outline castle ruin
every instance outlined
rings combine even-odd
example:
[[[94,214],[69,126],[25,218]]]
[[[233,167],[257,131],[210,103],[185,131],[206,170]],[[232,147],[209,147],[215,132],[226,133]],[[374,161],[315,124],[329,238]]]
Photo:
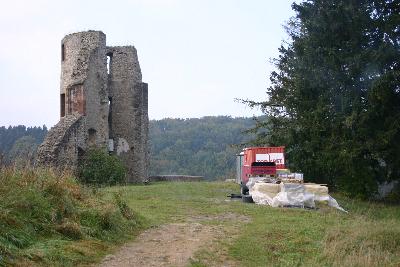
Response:
[[[61,74],[60,97],[60,120],[49,132],[44,141],[38,149],[37,161],[39,165],[76,169],[79,161],[86,151],[91,148],[103,148],[120,157],[127,169],[127,182],[142,182],[147,180],[149,155],[148,148],[148,129],[149,125],[148,112],[148,84],[142,82],[142,76],[136,49],[132,46],[122,46],[112,47],[106,46],[106,35],[100,31],[87,31],[70,34],[64,37],[61,43]]]

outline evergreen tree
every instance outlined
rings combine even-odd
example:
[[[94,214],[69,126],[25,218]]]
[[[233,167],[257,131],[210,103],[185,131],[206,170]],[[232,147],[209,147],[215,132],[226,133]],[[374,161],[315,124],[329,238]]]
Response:
[[[260,122],[254,130],[259,133],[257,142],[273,145],[286,145],[289,166],[298,171],[303,171],[307,180],[330,184],[354,195],[367,196],[376,191],[378,182],[399,178],[400,160],[400,86],[400,20],[399,1],[382,0],[378,1],[358,0],[310,0],[292,6],[296,13],[286,27],[291,41],[279,48],[280,55],[275,61],[277,70],[270,75],[271,86],[268,90],[268,100],[263,102],[248,102],[251,106],[260,105],[269,118],[268,122]]]

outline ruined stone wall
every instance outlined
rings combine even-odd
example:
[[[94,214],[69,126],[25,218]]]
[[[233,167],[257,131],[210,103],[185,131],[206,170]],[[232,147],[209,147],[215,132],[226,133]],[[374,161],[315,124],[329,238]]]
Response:
[[[109,125],[112,139],[114,140],[114,151],[125,163],[128,169],[128,182],[141,182],[147,180],[147,159],[148,155],[147,142],[148,134],[145,128],[148,127],[147,104],[147,84],[142,83],[142,76],[136,50],[133,46],[126,46],[124,47],[108,47],[107,54],[110,58],[108,83],[109,89],[109,96],[111,103],[110,123]]]
[[[77,112],[85,116],[85,137],[88,141],[85,143],[90,146],[102,147],[106,147],[108,142],[108,107],[107,84],[106,37],[104,33],[96,31],[74,33],[66,36],[62,41],[61,83],[60,89],[60,93],[65,95],[65,115]]]
[[[145,178],[147,178],[149,174],[150,161],[149,138],[149,126],[148,105],[148,84],[146,83],[141,83],[142,87],[142,100],[141,100],[143,104],[142,109],[142,130],[141,128],[142,134],[142,145],[144,153],[144,159],[143,157],[144,162],[143,166],[144,170],[143,169],[144,174],[143,174]]]
[[[147,180],[149,155],[148,146],[148,87],[146,83],[142,83],[142,76],[136,50],[133,46],[113,47],[106,47],[106,35],[99,31],[88,31],[75,33],[68,35],[62,40],[61,49],[60,122],[52,128],[38,152],[38,163],[43,165],[76,167],[80,156],[91,147],[106,148],[109,142],[113,143],[113,152],[121,158],[128,170],[128,182],[142,182]],[[110,59],[108,74],[107,67],[107,55]]]
[[[80,149],[80,147],[84,146],[85,142],[83,130],[85,121],[80,113],[74,113],[65,116],[53,127],[49,131],[43,143],[38,148],[36,162],[42,166],[55,167],[63,169],[66,168],[71,169],[75,169],[77,165]]]

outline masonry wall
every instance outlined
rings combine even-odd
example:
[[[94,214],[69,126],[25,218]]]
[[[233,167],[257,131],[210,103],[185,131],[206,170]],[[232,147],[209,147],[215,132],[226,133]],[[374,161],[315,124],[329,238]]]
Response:
[[[121,158],[128,170],[127,182],[142,182],[147,180],[149,155],[148,148],[148,85],[142,82],[142,76],[136,50],[133,46],[113,47],[106,47],[106,35],[99,31],[88,31],[75,33],[65,36],[61,44],[60,122],[50,130],[48,135],[39,149],[38,158],[38,163],[52,166],[75,169],[81,156],[91,147],[104,148],[112,148],[110,152],[115,154]],[[109,57],[109,63],[107,66],[107,57]]]
[[[38,148],[37,155],[37,163],[43,166],[52,167],[57,167],[61,169],[76,169],[79,155],[82,147],[85,147],[84,131],[85,127],[85,121],[82,115],[75,113],[62,117],[60,120],[55,126],[51,128],[44,141]]]
[[[65,116],[76,112],[85,116],[85,137],[87,146],[106,147],[108,142],[108,106],[107,83],[106,41],[106,35],[99,31],[90,31],[86,32],[81,32],[68,35],[62,40],[61,51],[61,76],[60,99],[65,98]]]
[[[141,96],[142,109],[141,128],[142,139],[141,142],[143,154],[143,176],[147,178],[148,176],[149,164],[150,160],[149,155],[149,127],[148,106],[148,84],[146,83],[140,83],[142,95]]]
[[[108,79],[109,97],[111,104],[111,108],[109,128],[111,133],[111,137],[114,141],[114,151],[125,163],[128,169],[128,182],[141,182],[147,179],[147,135],[144,129],[148,123],[147,110],[144,116],[144,106],[147,109],[147,102],[143,103],[144,97],[144,83],[142,83],[142,76],[136,50],[133,46],[126,46],[122,47],[108,47],[107,54],[110,58]],[[146,87],[146,96],[147,94],[147,85]]]

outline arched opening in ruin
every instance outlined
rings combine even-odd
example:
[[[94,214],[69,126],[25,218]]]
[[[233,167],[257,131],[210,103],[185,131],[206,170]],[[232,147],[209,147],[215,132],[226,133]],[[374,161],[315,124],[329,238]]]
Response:
[[[111,68],[112,58],[113,54],[111,52],[106,54],[107,58],[107,74],[110,74],[111,72]]]
[[[64,61],[65,59],[65,46],[66,45],[62,44],[61,49],[61,60]]]
[[[95,146],[96,142],[96,130],[92,128],[91,127],[88,131],[88,142],[89,146]]]

